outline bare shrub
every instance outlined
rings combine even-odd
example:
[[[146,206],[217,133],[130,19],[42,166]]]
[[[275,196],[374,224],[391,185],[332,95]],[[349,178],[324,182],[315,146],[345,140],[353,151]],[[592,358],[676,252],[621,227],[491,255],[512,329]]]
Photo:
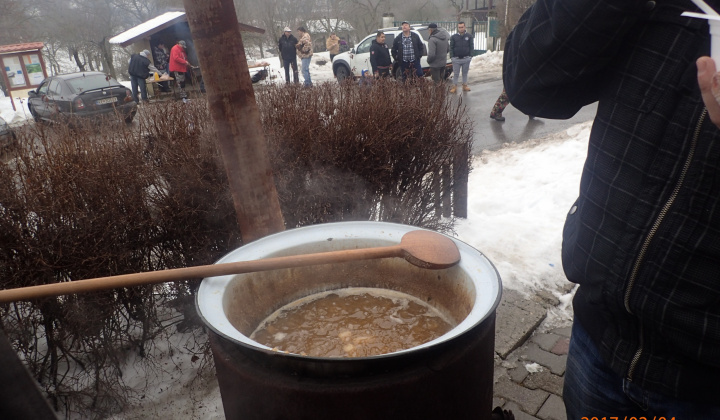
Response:
[[[204,100],[187,102],[159,102],[143,108],[132,127],[112,121],[79,123],[72,128],[33,124],[18,132],[20,146],[14,158],[0,165],[0,288],[10,288],[210,263],[241,244],[234,208]],[[454,220],[443,217],[459,155],[467,168],[471,140],[470,125],[461,106],[446,99],[446,89],[428,84],[404,85],[388,81],[361,88],[351,84],[324,84],[310,90],[295,86],[273,87],[257,92],[283,212],[288,227],[344,220],[385,220],[449,231]],[[193,299],[196,281],[182,282],[36,300],[0,306],[2,327],[57,409],[67,415],[100,418],[117,411],[139,391],[124,382],[123,370],[129,354],[137,355],[149,376],[162,372],[152,339],[167,336],[176,329],[187,332],[198,324]],[[196,334],[200,341],[192,350],[202,365],[210,363],[204,334]]]
[[[323,84],[311,90],[296,86],[270,88],[258,95],[286,225],[292,227],[323,222],[347,220],[372,220],[389,221],[444,230],[451,229],[452,220],[446,219],[438,211],[443,200],[442,192],[450,192],[454,187],[450,174],[456,156],[469,163],[472,134],[471,126],[461,105],[447,99],[447,88],[423,82],[407,85],[390,80],[381,80],[361,88],[351,83],[341,85]]]

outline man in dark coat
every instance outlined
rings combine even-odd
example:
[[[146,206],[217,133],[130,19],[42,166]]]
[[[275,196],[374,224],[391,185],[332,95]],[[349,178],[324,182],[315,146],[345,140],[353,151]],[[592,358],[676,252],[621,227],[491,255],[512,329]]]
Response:
[[[385,42],[386,37],[383,31],[378,31],[375,40],[373,40],[370,49],[370,61],[372,73],[375,77],[385,77],[389,76],[392,63],[389,50],[387,45]]]
[[[467,85],[468,73],[474,47],[474,40],[473,35],[466,31],[465,22],[458,22],[458,32],[452,35],[450,42],[450,55],[453,65],[453,85],[449,93],[455,93],[457,89],[458,80],[462,69],[462,82],[464,91],[469,91],[470,89]]]
[[[392,55],[396,62],[399,62],[402,72],[402,79],[404,82],[409,74],[419,77],[423,77],[422,67],[420,61],[421,57],[425,54],[425,48],[422,40],[419,35],[412,31],[408,22],[402,22],[402,33],[395,37],[392,49]]]
[[[138,87],[139,87],[143,102],[148,102],[146,80],[152,72],[158,73],[158,69],[153,66],[148,57],[150,54],[150,50],[145,50],[140,53],[132,55],[129,63],[128,72],[130,76],[133,99],[139,104],[138,93]]]
[[[449,48],[449,44],[450,34],[444,29],[439,27],[434,22],[428,25],[431,34],[428,41],[428,50],[427,61],[431,71],[432,80],[436,83],[442,83],[445,78],[445,68],[447,64],[447,59]]]
[[[293,78],[295,83],[299,83],[299,76],[297,64],[297,59],[296,46],[298,42],[297,38],[292,35],[292,30],[288,27],[284,27],[284,34],[279,38],[278,47],[282,59],[285,72],[286,83],[290,83],[290,79],[289,68],[292,67],[293,71]]]
[[[702,12],[689,0],[643,1],[611,0],[537,0],[519,21],[505,43],[503,82],[511,103],[523,113],[551,118],[569,118],[585,105],[598,101],[576,202],[569,205],[563,234],[562,261],[567,279],[579,284],[573,300],[574,317],[564,382],[563,398],[569,418],[632,418],[720,419],[720,186],[720,135],[717,98],[710,93],[715,67],[710,55],[711,39],[707,20],[682,16],[683,11]],[[719,0],[706,0],[713,9],[720,10]]]

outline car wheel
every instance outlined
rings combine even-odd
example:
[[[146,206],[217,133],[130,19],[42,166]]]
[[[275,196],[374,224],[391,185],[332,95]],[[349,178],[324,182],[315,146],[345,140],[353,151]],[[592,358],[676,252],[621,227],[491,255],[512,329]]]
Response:
[[[131,124],[136,114],[136,112],[137,111],[133,110],[124,118],[125,123],[127,124]]]
[[[346,66],[342,64],[338,65],[335,72],[338,82],[343,82],[346,78],[350,77],[350,69]]]
[[[395,79],[400,80],[402,80],[402,67],[401,65],[397,65],[395,68],[394,75]]]
[[[40,117],[33,108],[32,106],[28,105],[28,108],[30,113],[32,117],[35,122],[41,122],[41,118]]]

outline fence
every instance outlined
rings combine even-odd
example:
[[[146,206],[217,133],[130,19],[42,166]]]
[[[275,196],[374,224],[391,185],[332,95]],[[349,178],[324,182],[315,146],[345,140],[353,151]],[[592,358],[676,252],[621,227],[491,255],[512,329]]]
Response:
[[[488,50],[488,21],[482,21],[474,20],[472,23],[472,27],[470,31],[474,36],[474,51],[473,55],[478,55],[484,53]],[[451,35],[457,33],[457,25],[458,21],[446,21],[438,22],[434,22],[440,27],[446,30]],[[414,25],[426,25],[432,22],[427,21],[408,21],[409,24]],[[403,21],[394,21],[393,26],[400,26]]]

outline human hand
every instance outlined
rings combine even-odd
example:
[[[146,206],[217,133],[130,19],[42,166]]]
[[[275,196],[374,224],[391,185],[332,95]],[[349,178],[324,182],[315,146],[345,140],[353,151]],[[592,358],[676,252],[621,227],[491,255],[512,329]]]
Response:
[[[697,76],[701,94],[711,120],[714,124],[720,128],[720,76],[717,72],[714,60],[708,56],[704,56],[699,58],[696,62],[698,70]]]

